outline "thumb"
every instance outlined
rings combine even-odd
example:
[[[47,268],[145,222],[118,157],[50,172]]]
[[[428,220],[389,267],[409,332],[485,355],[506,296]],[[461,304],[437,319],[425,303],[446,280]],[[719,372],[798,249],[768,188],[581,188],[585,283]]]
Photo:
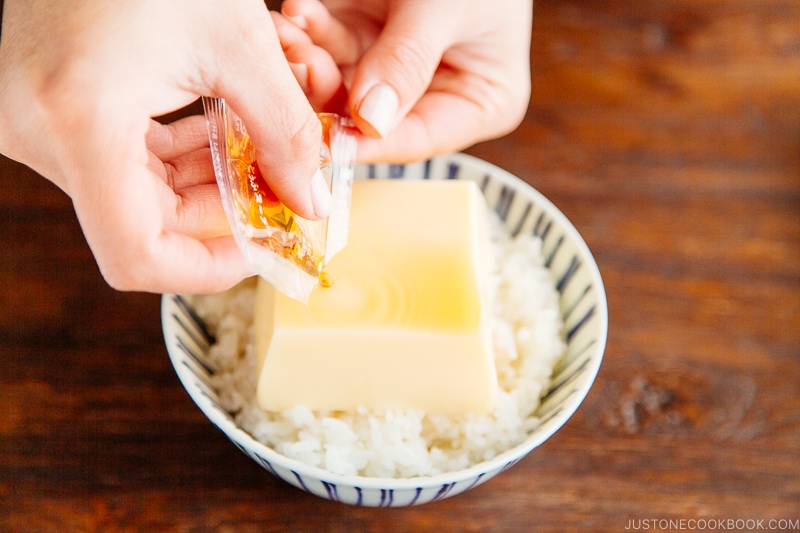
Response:
[[[216,79],[215,96],[223,97],[244,122],[257,152],[258,166],[265,180],[276,195],[288,208],[304,218],[316,219],[328,216],[331,206],[331,195],[324,178],[319,170],[321,123],[295,78],[283,53],[271,18],[265,8],[249,14],[246,47],[240,42],[222,57],[217,57],[217,64],[222,65]]]
[[[385,26],[375,43],[364,53],[355,70],[350,87],[349,105],[355,122],[364,133],[374,138],[384,138],[425,93],[440,62],[446,46],[446,37],[440,22],[446,14],[430,12],[438,3],[412,1],[408,2],[394,2],[390,9]]]

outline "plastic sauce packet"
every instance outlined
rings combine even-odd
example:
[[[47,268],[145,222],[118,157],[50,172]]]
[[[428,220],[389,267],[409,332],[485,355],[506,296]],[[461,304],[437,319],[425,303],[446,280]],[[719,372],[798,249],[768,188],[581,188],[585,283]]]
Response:
[[[213,164],[225,211],[235,239],[244,256],[249,268],[272,284],[279,291],[306,304],[313,288],[318,282],[324,266],[346,245],[349,228],[349,218],[356,149],[355,129],[351,120],[334,114],[326,113],[317,114],[323,126],[320,154],[320,169],[331,190],[333,201],[331,214],[325,219],[314,221],[299,217],[280,202],[264,180],[256,163],[256,153],[244,124],[223,99],[203,97],[203,101],[208,129]]]

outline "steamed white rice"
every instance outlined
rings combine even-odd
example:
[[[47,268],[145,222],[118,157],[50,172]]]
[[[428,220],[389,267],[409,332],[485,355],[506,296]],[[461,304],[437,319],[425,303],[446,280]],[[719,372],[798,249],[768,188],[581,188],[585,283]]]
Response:
[[[210,350],[209,358],[216,371],[212,378],[222,405],[235,414],[236,423],[255,438],[283,455],[338,474],[392,478],[426,476],[462,469],[490,458],[521,443],[538,422],[533,414],[549,384],[553,368],[565,350],[559,308],[559,296],[542,258],[540,239],[526,235],[511,239],[497,218],[492,218],[492,235],[494,266],[491,279],[493,291],[492,332],[499,388],[496,404],[491,414],[458,416],[431,415],[418,411],[374,411],[362,408],[354,412],[313,412],[301,405],[280,413],[262,411],[256,403],[256,378],[252,316],[255,296],[255,282],[249,280],[224,293],[196,298],[194,302],[199,315],[204,319],[217,340]]]

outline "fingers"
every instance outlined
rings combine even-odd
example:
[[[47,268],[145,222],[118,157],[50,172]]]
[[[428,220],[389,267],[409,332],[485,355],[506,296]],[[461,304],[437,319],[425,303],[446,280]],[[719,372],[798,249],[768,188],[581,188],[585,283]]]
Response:
[[[332,19],[325,6],[316,0],[285,0],[283,13],[305,30],[315,43],[328,49],[340,65],[343,60],[356,61],[353,75],[343,74],[349,90],[349,108],[356,123],[367,137],[359,140],[359,160],[404,160],[429,156],[442,151],[458,150],[477,142],[508,133],[520,123],[528,104],[530,87],[529,63],[531,4],[529,0],[499,0],[494,4],[440,0],[413,0],[352,4],[331,0],[328,5],[341,24]],[[329,37],[336,32],[345,33],[348,26],[357,37],[346,41],[341,36],[335,40],[349,43],[347,51]],[[374,33],[376,21],[386,21],[377,25],[378,34]]]
[[[76,141],[72,148],[85,156],[75,160],[66,171],[75,178],[72,194],[74,206],[84,232],[102,273],[111,286],[120,290],[143,290],[155,292],[214,292],[229,287],[250,274],[232,237],[215,237],[208,219],[222,217],[220,200],[212,182],[190,185],[183,196],[176,196],[161,177],[154,174],[147,164],[147,152],[143,142],[134,139],[145,139],[148,122],[133,120],[134,125],[94,123],[94,129],[86,128],[92,134]],[[208,173],[203,177],[196,181],[208,181]],[[176,169],[182,166],[178,157]]]
[[[210,160],[210,152],[206,147],[169,161],[162,161],[151,154],[147,167],[161,180],[156,189],[164,217],[163,221],[164,229],[179,232],[198,239],[203,239],[231,234],[231,230],[223,209],[219,191]]]
[[[231,236],[210,239],[199,241],[178,233],[167,232],[160,235],[156,242],[154,256],[156,260],[148,270],[158,274],[154,277],[146,280],[146,286],[155,288],[155,292],[168,292],[188,294],[210,294],[226,290],[242,280],[253,275],[246,266],[242,254]]]
[[[216,185],[216,178],[211,160],[210,148],[201,148],[191,152],[169,159],[162,160],[151,153],[147,166],[157,175],[161,177],[167,186],[174,192],[179,194],[184,190],[197,185],[209,184]]]
[[[531,6],[526,0],[499,0],[497,4],[432,1],[421,3],[409,0],[391,2],[384,29],[378,39],[371,44],[358,64],[350,86],[349,105],[356,123],[366,136],[359,139],[359,161],[408,161],[429,157],[437,153],[460,150],[478,142],[506,134],[515,129],[524,117],[530,94],[529,61]]]
[[[231,235],[231,229],[222,206],[218,189],[215,183],[194,186],[186,188],[175,194],[165,213],[164,230],[173,231],[201,240],[215,237]]]
[[[337,65],[354,65],[360,58],[365,48],[364,43],[338,19],[332,16],[326,7],[318,0],[285,0],[281,6],[281,13],[297,27],[305,32],[314,43],[328,51]],[[360,26],[361,31],[365,30],[364,26],[370,24],[369,20],[359,16],[354,22]],[[379,33],[379,26],[376,25],[373,30],[374,37]]]
[[[319,156],[321,136],[321,124],[294,76],[283,53],[272,20],[263,4],[239,15],[238,23],[243,26],[234,32],[222,32],[226,39],[230,34],[237,38],[221,43],[214,51],[216,58],[211,88],[215,96],[224,97],[245,124],[257,151],[259,167],[267,182],[279,198],[292,210],[304,218],[317,219],[328,215],[331,204],[330,193],[319,170]],[[241,38],[242,31],[248,36],[246,42]],[[236,3],[241,9],[244,3]]]
[[[231,231],[224,213],[210,155],[204,117],[194,116],[163,125],[151,120],[145,141],[149,150],[148,169],[163,182],[163,187],[156,187],[164,215],[164,229],[181,233],[200,239],[229,235]]]
[[[380,140],[366,137],[360,139],[358,148],[359,160],[365,162],[388,161],[406,162],[424,159],[440,153],[459,151],[479,142],[499,137],[513,131],[524,118],[530,93],[530,84],[526,68],[510,70],[518,74],[504,74],[505,83],[497,82],[498,77],[486,76],[443,65],[437,72],[427,92],[397,126],[388,137]]]
[[[382,161],[403,162],[419,161],[437,154],[461,150],[477,142],[494,137],[488,125],[492,122],[487,109],[463,97],[442,93],[429,93],[424,96],[390,135],[384,139],[375,139],[364,136],[359,139],[358,156],[360,162],[378,162]],[[484,130],[476,131],[476,127],[485,126]]]
[[[427,90],[449,42],[449,36],[440,21],[454,14],[435,12],[440,3],[411,2],[395,2],[393,11],[378,39],[363,55],[355,71],[350,89],[349,102],[355,122],[364,133],[374,138],[385,138],[402,118],[417,102]]]
[[[162,160],[170,160],[184,154],[209,146],[206,122],[203,116],[196,115],[184,118],[168,124],[161,124],[154,120],[150,120],[150,125],[145,138],[148,149],[158,158]]]
[[[346,105],[346,101],[334,101],[343,90],[341,72],[330,54],[315,44],[305,32],[279,13],[272,13],[273,20],[284,53],[291,69],[313,108],[319,111],[339,111]]]
[[[201,241],[176,232],[163,232],[147,245],[135,248],[140,254],[130,262],[123,262],[121,256],[105,261],[98,260],[101,272],[109,285],[118,290],[129,291],[143,291],[159,293],[206,294],[224,291],[252,274],[245,265],[244,259],[232,236],[209,239]]]

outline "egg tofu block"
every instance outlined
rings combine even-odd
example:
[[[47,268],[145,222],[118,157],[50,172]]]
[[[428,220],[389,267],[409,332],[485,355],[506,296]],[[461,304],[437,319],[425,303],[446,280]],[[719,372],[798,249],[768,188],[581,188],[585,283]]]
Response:
[[[375,409],[411,409],[444,414],[486,413],[493,407],[497,386],[489,326],[488,276],[491,262],[486,203],[476,183],[464,180],[385,180],[357,180],[353,187],[349,241],[324,269],[334,282],[330,287],[315,286],[307,306],[277,292],[269,283],[259,279],[255,313],[258,404],[267,411],[281,411],[301,404],[313,410],[354,410],[360,406]]]

